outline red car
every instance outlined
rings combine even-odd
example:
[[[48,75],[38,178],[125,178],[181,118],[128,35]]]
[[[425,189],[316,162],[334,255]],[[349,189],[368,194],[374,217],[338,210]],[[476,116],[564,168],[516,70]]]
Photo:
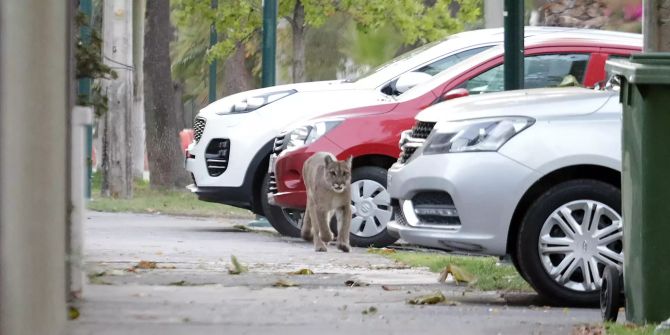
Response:
[[[339,112],[305,122],[300,126],[279,136],[275,143],[275,152],[280,154],[272,159],[276,163],[270,167],[269,202],[284,208],[265,213],[275,225],[282,219],[286,229],[290,225],[297,235],[299,230],[299,213],[306,205],[306,193],[301,174],[303,162],[315,152],[324,151],[332,153],[340,160],[353,156],[352,187],[352,211],[351,244],[358,246],[384,246],[392,243],[397,239],[386,232],[386,224],[393,216],[390,198],[386,190],[387,170],[397,159],[400,152],[398,145],[401,132],[414,126],[414,135],[428,136],[431,125],[415,124],[414,117],[418,112],[432,104],[470,94],[503,91],[503,47],[493,47],[435,76],[430,81],[415,87],[398,97],[397,101]],[[589,38],[570,38],[555,36],[543,36],[536,39],[530,38],[525,40],[525,88],[578,85],[592,87],[605,80],[605,61],[611,57],[626,57],[641,50],[641,35],[600,31]]]

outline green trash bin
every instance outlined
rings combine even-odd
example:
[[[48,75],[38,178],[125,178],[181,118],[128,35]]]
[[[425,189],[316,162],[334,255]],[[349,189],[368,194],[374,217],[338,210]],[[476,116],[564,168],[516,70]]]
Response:
[[[626,299],[626,318],[633,323],[662,322],[670,317],[670,53],[647,53],[632,56],[629,60],[615,60],[607,62],[607,70],[618,76],[621,82],[620,100],[623,105],[622,168],[622,202],[624,233],[624,287]]]

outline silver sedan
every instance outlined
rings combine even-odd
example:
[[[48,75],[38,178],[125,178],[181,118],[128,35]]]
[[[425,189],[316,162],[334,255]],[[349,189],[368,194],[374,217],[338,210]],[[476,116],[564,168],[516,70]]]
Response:
[[[417,125],[402,135],[401,143],[403,151],[398,162],[389,170],[388,187],[396,212],[396,219],[387,227],[408,242],[444,250],[498,256],[510,255],[518,271],[539,293],[557,302],[573,304],[591,304],[598,301],[598,293],[605,268],[611,266],[620,270],[623,259],[620,181],[621,159],[620,155],[621,109],[616,91],[600,91],[578,88],[555,88],[515,91],[463,98],[435,105],[417,115]]]

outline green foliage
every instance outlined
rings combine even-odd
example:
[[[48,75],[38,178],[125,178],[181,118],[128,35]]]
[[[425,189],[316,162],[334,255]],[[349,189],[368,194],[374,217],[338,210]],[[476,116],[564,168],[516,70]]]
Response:
[[[82,12],[78,12],[75,18],[78,33],[83,28],[90,32],[89,36],[90,40],[88,44],[84,42],[80,32],[77,36],[77,40],[75,53],[76,65],[76,79],[90,78],[91,80],[102,79],[117,79],[117,74],[110,67],[103,63],[102,56],[102,39],[98,29],[91,27],[87,16]],[[95,82],[92,87],[90,96],[79,95],[77,101],[77,105],[89,106],[93,106],[95,111],[96,115],[100,116],[106,112],[108,108],[108,99],[106,93],[102,91],[99,82]]]
[[[351,17],[359,30],[366,32],[377,29],[386,24],[393,26],[405,44],[424,43],[440,39],[449,34],[463,30],[466,25],[476,23],[481,16],[482,0],[436,0],[433,6],[427,7],[422,0],[399,0],[393,1],[383,0],[279,0],[279,16],[292,22],[292,17],[297,1],[301,3],[304,8],[306,27],[320,27],[336,13],[342,13]],[[232,53],[237,43],[248,41],[262,26],[262,9],[261,0],[234,0],[225,2],[216,9],[212,9],[209,0],[175,0],[173,7],[175,11],[174,17],[179,27],[188,25],[195,18],[201,22],[214,23],[220,35],[219,42],[207,51],[208,61],[219,58],[224,58]]]
[[[606,334],[619,335],[647,335],[660,334],[658,335],[666,334],[670,334],[670,331],[663,331],[655,333],[654,332],[657,325],[655,324],[650,324],[638,326],[633,324],[625,323],[605,323]]]
[[[460,267],[475,276],[478,280],[473,286],[481,290],[529,291],[533,290],[519,275],[512,265],[506,264],[499,264],[495,257],[462,256],[448,255],[431,252],[396,252],[392,253],[384,254],[385,256],[405,264],[412,266],[428,267],[433,272],[440,272],[450,265],[454,265]]]
[[[90,210],[105,212],[159,213],[165,214],[210,217],[220,217],[231,218],[252,219],[253,215],[249,211],[215,203],[204,202],[200,200],[192,193],[185,189],[181,190],[155,190],[151,189],[148,182],[144,181],[136,181],[133,186],[133,190],[134,194],[132,199],[120,199],[108,197],[99,197],[91,200],[87,205]],[[92,179],[92,194],[100,194],[100,190],[102,181],[102,174],[98,172],[93,174]]]

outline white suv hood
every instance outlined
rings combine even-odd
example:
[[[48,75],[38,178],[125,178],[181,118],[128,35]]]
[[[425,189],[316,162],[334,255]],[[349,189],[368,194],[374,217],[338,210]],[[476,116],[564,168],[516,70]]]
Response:
[[[342,80],[334,80],[332,81],[321,81],[282,85],[263,88],[246,91],[224,97],[212,103],[201,109],[199,114],[206,117],[217,112],[222,114],[230,111],[233,105],[247,98],[260,95],[266,93],[292,90],[296,90],[298,94],[302,92],[317,92],[340,91],[348,91],[357,89],[359,87],[354,83],[349,83]]]
[[[612,91],[598,91],[582,88],[543,88],[541,89],[533,89],[484,94],[455,99],[429,107],[416,116],[416,120],[429,122],[450,121],[501,116],[526,116],[538,119],[548,119],[563,116],[582,115],[594,112],[601,108],[610,98],[618,96],[618,92]]]

